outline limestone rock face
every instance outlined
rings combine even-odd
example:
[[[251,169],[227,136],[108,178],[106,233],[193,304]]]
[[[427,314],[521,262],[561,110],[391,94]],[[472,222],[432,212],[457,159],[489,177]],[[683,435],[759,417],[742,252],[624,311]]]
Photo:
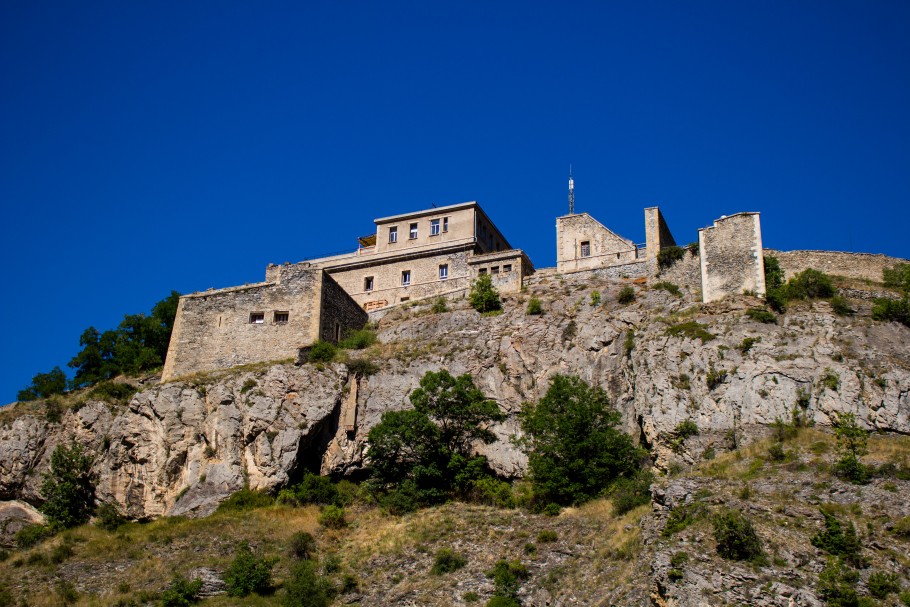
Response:
[[[22,528],[35,524],[45,524],[45,516],[30,505],[22,501],[15,500],[11,501],[0,502],[0,547],[12,547],[15,542],[15,536]]]
[[[162,384],[134,395],[128,406],[117,408],[95,400],[67,411],[61,423],[52,425],[33,415],[18,415],[0,425],[0,498],[40,503],[40,480],[55,446],[75,440],[95,451],[99,498],[116,502],[134,519],[170,514],[206,515],[237,488],[268,489],[282,487],[307,468],[335,475],[355,474],[367,464],[367,434],[385,412],[411,407],[408,395],[427,371],[445,369],[455,375],[470,372],[479,388],[505,411],[508,420],[493,428],[499,441],[478,447],[498,472],[509,477],[523,474],[527,460],[510,439],[519,432],[516,416],[524,403],[543,397],[554,374],[574,374],[605,389],[622,415],[624,429],[652,449],[658,466],[697,461],[709,451],[724,450],[767,432],[766,425],[778,418],[789,419],[794,411],[820,426],[829,426],[840,413],[853,412],[866,428],[910,434],[910,329],[897,324],[873,322],[868,316],[869,303],[854,301],[859,313],[853,318],[837,317],[826,302],[797,304],[774,324],[755,322],[745,312],[762,302],[745,296],[702,306],[693,292],[681,297],[635,285],[637,301],[625,307],[615,303],[619,290],[632,282],[581,274],[541,281],[528,291],[507,298],[503,315],[483,318],[461,301],[450,302],[451,312],[431,314],[428,307],[392,310],[379,323],[380,346],[366,353],[380,368],[369,377],[351,378],[345,365],[277,365],[256,371],[240,371],[214,379]],[[358,381],[353,429],[339,422],[343,400]],[[697,424],[699,434],[679,441],[674,429],[687,419]],[[543,301],[544,315],[526,315],[527,300],[533,296]],[[695,323],[708,333],[667,332],[683,323]],[[600,292],[600,304],[591,306],[593,290]]]

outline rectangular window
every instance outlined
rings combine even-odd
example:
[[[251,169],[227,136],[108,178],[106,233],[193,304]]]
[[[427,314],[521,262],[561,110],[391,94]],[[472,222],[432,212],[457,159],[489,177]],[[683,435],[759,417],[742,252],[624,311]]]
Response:
[[[407,270],[403,271],[402,270],[401,281],[402,286],[409,286],[411,282],[411,270]]]
[[[582,242],[581,243],[581,257],[589,257],[590,255],[590,242],[588,241],[584,241]]]
[[[486,275],[487,273],[487,269],[485,268],[481,268],[478,270],[478,274],[481,275]]]
[[[274,311],[273,322],[277,324],[284,324],[288,322],[289,318],[289,311]]]
[[[418,224],[416,223],[411,223],[410,225],[409,234],[409,238],[413,240],[413,239],[417,239],[418,235]]]
[[[439,266],[439,276],[440,280],[444,280],[448,278],[448,267],[447,263]]]
[[[442,221],[442,231],[444,232],[448,232],[449,223],[449,219],[448,217],[444,217]]]
[[[498,274],[500,269],[499,266],[492,266],[491,269],[491,274],[495,275]]]
[[[435,219],[431,221],[431,230],[430,235],[433,236],[440,234],[440,219]]]
[[[393,226],[389,228],[389,243],[396,243],[397,241],[397,226]]]
[[[264,312],[251,312],[250,315],[250,321],[249,319],[250,324],[264,324]]]
[[[364,278],[364,291],[367,292],[372,291],[374,287],[374,277],[370,276]]]
[[[512,268],[511,264],[504,264],[502,269],[503,273],[508,273],[512,271]]]

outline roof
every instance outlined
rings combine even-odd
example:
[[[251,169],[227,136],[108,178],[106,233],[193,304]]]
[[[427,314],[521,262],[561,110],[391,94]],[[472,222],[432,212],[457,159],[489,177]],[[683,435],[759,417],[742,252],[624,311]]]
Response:
[[[435,207],[428,209],[374,219],[375,224],[385,223],[393,221],[397,221],[429,215],[432,215],[459,210],[475,207],[480,207],[476,201],[471,201],[457,204]]]

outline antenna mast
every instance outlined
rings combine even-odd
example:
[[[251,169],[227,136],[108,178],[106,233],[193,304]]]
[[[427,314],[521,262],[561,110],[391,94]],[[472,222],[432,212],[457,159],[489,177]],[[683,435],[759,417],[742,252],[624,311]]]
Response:
[[[574,214],[574,181],[572,175],[572,169],[570,163],[569,179],[568,183],[569,187],[568,193],[569,211],[570,215]]]

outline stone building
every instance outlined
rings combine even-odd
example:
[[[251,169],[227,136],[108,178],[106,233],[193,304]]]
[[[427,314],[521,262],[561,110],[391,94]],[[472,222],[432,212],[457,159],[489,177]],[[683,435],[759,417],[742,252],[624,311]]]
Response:
[[[337,341],[346,331],[362,328],[369,316],[338,284],[333,278],[321,270],[291,264],[271,268],[265,282],[190,294],[180,298],[162,377],[163,382],[195,372],[222,369],[244,364],[296,358],[299,349],[318,340]]]
[[[657,207],[645,208],[645,227],[646,241],[644,245],[638,244],[613,232],[587,213],[571,214],[557,218],[557,272],[564,273],[595,269],[639,262],[643,260],[654,260],[661,248],[676,245],[662,215]]]
[[[376,233],[359,238],[359,247],[351,253],[311,260],[305,263],[325,270],[368,312],[404,302],[467,291],[473,278],[485,273],[493,275],[494,283],[502,292],[519,291],[524,277],[534,272],[534,268],[524,251],[513,248],[476,202],[468,202],[375,219]]]
[[[237,365],[294,358],[300,349],[320,339],[336,342],[352,329],[359,329],[368,321],[368,312],[413,300],[464,293],[477,276],[489,273],[500,292],[519,292],[524,278],[535,271],[525,252],[512,247],[475,201],[376,219],[376,233],[358,239],[358,248],[352,252],[293,264],[268,265],[264,282],[185,295],[180,300],[162,379],[168,380],[194,372],[229,368]]]
[[[638,244],[615,233],[586,213],[573,213],[557,218],[557,272],[564,273],[591,271],[629,277],[652,276],[659,274],[658,257],[660,250],[677,245],[658,207],[645,208],[645,245]],[[761,296],[765,294],[763,255],[759,217],[759,213],[739,213],[718,219],[711,227],[699,229],[698,266],[692,268],[695,280],[700,282],[703,303],[714,301],[729,295],[751,292]]]

